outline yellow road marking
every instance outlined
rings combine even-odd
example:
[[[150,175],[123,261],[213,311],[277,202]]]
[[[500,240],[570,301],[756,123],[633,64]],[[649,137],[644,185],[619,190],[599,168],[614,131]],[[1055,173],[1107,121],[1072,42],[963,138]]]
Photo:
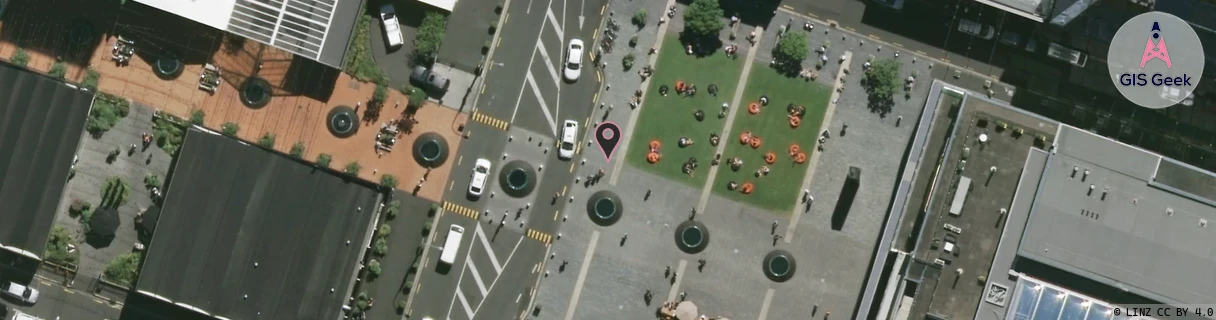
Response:
[[[484,94],[486,87],[486,83],[485,85],[484,81],[480,91],[480,94]]]
[[[903,45],[896,42],[892,42],[892,45],[902,48],[904,47]]]
[[[553,220],[556,221],[560,212],[561,211],[555,210],[555,214],[554,215]]]
[[[791,6],[787,5],[783,4],[784,5],[780,5],[784,8],[790,10],[796,10]]]
[[[566,193],[568,186],[563,186],[563,188],[561,192],[561,194],[563,197]]]
[[[600,13],[602,16],[605,10],[606,10],[607,4],[605,4],[601,9]]]
[[[463,155],[459,156],[458,159],[457,166],[458,166],[462,163]]]
[[[923,51],[919,50],[916,50],[917,53],[924,56],[928,56],[928,54]]]
[[[851,32],[856,32],[856,31],[853,27],[845,26],[843,28]]]
[[[509,19],[510,13],[508,12],[504,17],[503,21],[503,25],[506,25],[506,23]],[[502,26],[498,27],[501,28]]]
[[[598,92],[593,95],[593,104],[599,101],[599,92]],[[597,74],[598,76],[598,71]]]
[[[453,190],[454,186],[454,180],[450,181],[449,191]]]
[[[877,36],[872,34],[869,34],[868,37],[876,40],[880,40],[880,37]]]
[[[546,244],[550,244],[553,238],[552,235],[539,231],[532,229],[527,229],[527,235],[528,237],[539,241]]]
[[[573,172],[575,167],[575,163],[572,162],[570,168],[570,172]]]
[[[806,14],[810,16],[810,17],[818,19],[819,18],[816,14],[812,13],[808,13]]]

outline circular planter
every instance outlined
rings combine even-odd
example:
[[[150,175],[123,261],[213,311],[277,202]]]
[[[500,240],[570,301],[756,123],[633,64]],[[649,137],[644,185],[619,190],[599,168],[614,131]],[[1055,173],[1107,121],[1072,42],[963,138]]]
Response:
[[[766,255],[762,262],[762,269],[767,278],[775,282],[783,282],[792,278],[796,270],[796,262],[791,253],[783,250],[774,250]]]
[[[438,167],[444,164],[449,154],[449,148],[445,138],[437,133],[429,132],[420,135],[415,141],[413,147],[413,155],[418,164],[426,168],[433,168]]]
[[[183,73],[184,69],[184,64],[180,59],[169,56],[167,57],[161,57],[156,60],[153,67],[155,74],[160,78],[166,80],[171,80],[175,79]]]
[[[326,125],[331,134],[340,138],[347,138],[356,134],[359,128],[357,116],[352,108],[345,106],[339,106],[332,109],[327,115]]]
[[[272,97],[273,89],[268,81],[257,77],[248,77],[242,84],[239,89],[240,97],[243,104],[251,108],[260,108],[266,106],[270,101]]]
[[[701,222],[694,220],[688,220],[678,225],[674,235],[677,247],[685,253],[694,254],[701,252],[707,247],[710,241],[710,234],[706,226]]]
[[[590,219],[599,226],[609,226],[614,224],[621,218],[624,213],[624,206],[618,195],[608,190],[602,190],[593,194],[588,198],[587,205],[587,211]]]
[[[512,197],[521,198],[529,195],[535,188],[538,182],[538,178],[536,175],[536,170],[533,166],[526,162],[521,160],[515,160],[505,164],[499,172],[499,179],[502,190]]]

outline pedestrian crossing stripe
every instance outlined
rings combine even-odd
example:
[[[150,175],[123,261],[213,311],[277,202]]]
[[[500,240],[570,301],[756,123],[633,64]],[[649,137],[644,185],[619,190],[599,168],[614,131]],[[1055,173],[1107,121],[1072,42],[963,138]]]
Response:
[[[479,218],[480,213],[477,211],[454,203],[444,201],[443,206],[444,210],[469,217],[475,220]]]
[[[509,127],[509,123],[505,121],[475,111],[473,114],[474,121],[480,122],[491,126],[500,130],[507,131]]]
[[[527,232],[528,237],[539,241],[543,243],[548,244],[552,243],[553,237],[546,233],[531,229],[528,229]]]

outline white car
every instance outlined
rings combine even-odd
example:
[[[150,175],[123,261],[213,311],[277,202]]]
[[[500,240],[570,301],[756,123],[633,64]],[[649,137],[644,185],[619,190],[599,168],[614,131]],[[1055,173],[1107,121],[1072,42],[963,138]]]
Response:
[[[476,160],[468,192],[471,195],[475,197],[480,197],[483,193],[491,166],[491,162],[486,159],[482,158]]]
[[[3,294],[19,299],[24,303],[33,304],[37,302],[39,295],[39,291],[29,286],[23,285],[13,282],[9,282],[2,285]]]
[[[386,4],[380,7],[380,17],[382,21],[389,48],[395,48],[401,46],[403,43],[403,37],[401,33],[400,26],[394,8],[391,4]]]
[[[561,136],[558,155],[562,159],[571,159],[574,155],[577,137],[579,130],[577,122],[572,120],[565,121],[561,132]]]
[[[581,66],[584,53],[584,44],[582,40],[578,39],[571,39],[568,47],[567,60],[563,72],[565,79],[569,81],[576,81],[581,74]]]

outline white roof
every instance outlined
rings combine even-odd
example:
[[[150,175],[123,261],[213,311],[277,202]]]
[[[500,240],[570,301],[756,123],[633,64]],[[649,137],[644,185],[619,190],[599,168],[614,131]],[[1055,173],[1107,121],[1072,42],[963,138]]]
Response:
[[[236,0],[208,0],[204,1],[196,0],[134,0],[137,2],[193,20],[221,30],[226,30],[234,8]]]
[[[438,8],[451,12],[456,4],[457,0],[420,0],[420,2],[425,3]]]

